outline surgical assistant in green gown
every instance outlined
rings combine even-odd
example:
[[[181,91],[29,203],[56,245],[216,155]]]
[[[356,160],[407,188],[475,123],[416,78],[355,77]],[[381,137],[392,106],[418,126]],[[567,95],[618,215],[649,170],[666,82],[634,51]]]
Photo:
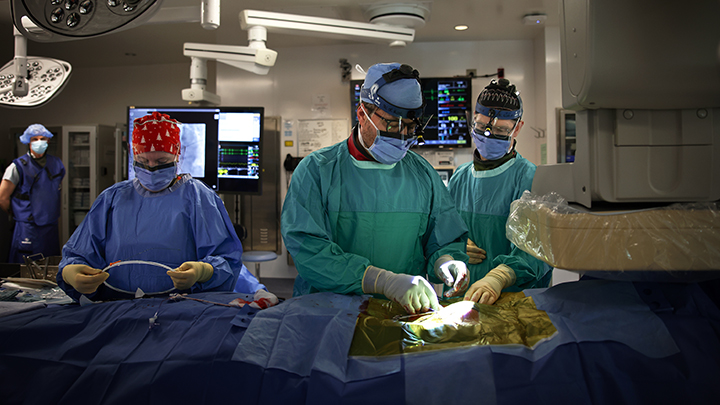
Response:
[[[511,202],[521,197],[524,191],[531,189],[536,166],[513,150],[506,158],[505,162],[497,167],[486,170],[477,170],[481,164],[478,152],[474,151],[474,161],[463,164],[455,172],[451,178],[448,187],[459,212],[469,229],[469,239],[486,251],[487,258],[478,264],[468,264],[471,284],[485,276],[489,271],[501,264],[505,264],[514,270],[517,279],[514,285],[505,291],[519,291],[526,288],[535,288],[548,287],[552,273],[551,268],[544,263],[514,246],[506,237],[505,228]]]
[[[397,273],[423,276],[429,274],[431,282],[440,283],[433,271],[434,262],[442,255],[450,255],[456,260],[467,262],[468,257],[465,252],[467,229],[458,213],[447,189],[434,169],[424,158],[410,150],[399,162],[389,165],[371,161],[360,161],[352,156],[349,150],[357,133],[357,127],[349,139],[317,151],[304,158],[294,172],[284,204],[281,219],[282,233],[287,249],[294,260],[299,274],[295,281],[294,296],[320,291],[363,294],[361,283],[366,268],[371,265]]]

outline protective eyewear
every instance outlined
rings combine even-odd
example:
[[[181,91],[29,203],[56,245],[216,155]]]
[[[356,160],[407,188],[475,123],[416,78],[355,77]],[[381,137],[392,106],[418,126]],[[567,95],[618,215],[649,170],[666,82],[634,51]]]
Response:
[[[386,132],[399,135],[404,132],[408,136],[414,137],[416,130],[418,126],[418,121],[415,119],[410,122],[404,122],[400,119],[390,120],[378,114],[376,110],[372,113],[378,117],[386,123]],[[405,137],[398,136],[397,138],[404,139]]]
[[[496,119],[492,119],[486,123],[483,123],[476,121],[473,122],[473,132],[478,135],[482,135],[486,137],[491,138],[503,140],[509,140],[511,135],[515,129],[519,120],[515,121],[512,127],[503,126],[499,126],[495,125],[497,121],[497,117]]]
[[[167,168],[172,167],[178,163],[174,161],[168,163],[162,164],[156,166],[152,166],[152,167],[146,164],[140,162],[134,159],[133,164],[136,166],[152,172],[163,169]]]

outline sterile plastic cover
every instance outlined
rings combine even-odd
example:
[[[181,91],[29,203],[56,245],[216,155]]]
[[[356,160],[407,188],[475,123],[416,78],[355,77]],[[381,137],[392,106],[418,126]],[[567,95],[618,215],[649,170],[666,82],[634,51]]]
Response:
[[[555,267],[576,271],[594,270],[613,271],[697,271],[720,269],[720,205],[716,203],[692,203],[674,204],[664,207],[631,211],[589,212],[571,206],[557,193],[538,196],[526,191],[521,198],[512,203],[506,229],[506,237],[519,248]]]

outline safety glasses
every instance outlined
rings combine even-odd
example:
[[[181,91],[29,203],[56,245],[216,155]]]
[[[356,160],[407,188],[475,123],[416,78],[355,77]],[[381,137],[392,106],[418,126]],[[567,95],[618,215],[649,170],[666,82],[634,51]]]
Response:
[[[520,120],[515,120],[513,126],[500,125],[496,125],[498,120],[497,119],[493,119],[485,123],[474,121],[472,131],[478,135],[482,135],[486,137],[502,140],[509,140],[519,121]]]
[[[417,128],[417,120],[413,120],[410,122],[405,122],[400,119],[391,120],[384,117],[378,114],[376,110],[372,113],[385,122],[386,126],[386,132],[399,135],[395,138],[404,139],[410,137],[415,137],[415,133]],[[405,131],[405,135],[401,134]]]
[[[174,161],[168,163],[162,164],[155,166],[151,166],[147,165],[136,160],[132,162],[136,166],[147,170],[152,172],[163,169],[167,168],[172,167],[178,163]]]

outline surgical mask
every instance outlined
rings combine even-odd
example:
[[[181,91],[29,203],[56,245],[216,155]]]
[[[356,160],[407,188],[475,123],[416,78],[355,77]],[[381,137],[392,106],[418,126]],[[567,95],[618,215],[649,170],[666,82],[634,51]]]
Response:
[[[401,139],[397,138],[398,134],[380,130],[374,123],[363,106],[361,106],[367,117],[369,122],[372,124],[376,131],[376,136],[373,144],[368,147],[364,143],[362,135],[358,134],[362,146],[366,148],[375,160],[383,164],[393,164],[399,162],[406,154],[412,145],[416,142],[417,138],[413,136],[407,139]]]
[[[143,187],[153,192],[158,192],[168,187],[175,178],[177,174],[177,163],[173,162],[151,168],[134,161],[135,175]]]
[[[36,140],[38,141],[34,141],[30,144],[32,151],[33,151],[38,154],[41,155],[47,150],[48,146],[48,142],[44,140]]]
[[[482,157],[489,160],[495,160],[501,158],[509,151],[512,138],[505,140],[487,137],[474,131],[473,130],[472,135],[475,142],[476,148]]]

